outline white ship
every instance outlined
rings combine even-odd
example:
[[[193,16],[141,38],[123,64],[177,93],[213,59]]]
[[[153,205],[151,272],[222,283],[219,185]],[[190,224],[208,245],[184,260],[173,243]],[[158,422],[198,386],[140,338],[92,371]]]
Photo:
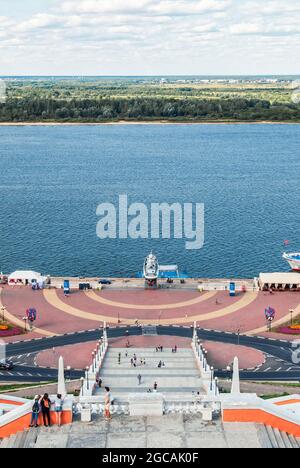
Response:
[[[152,252],[151,253],[145,260],[144,264],[143,275],[146,281],[151,282],[156,282],[158,278],[159,274],[159,267],[157,259],[155,255],[154,256]]]
[[[283,257],[289,264],[292,270],[300,272],[300,253],[285,253],[284,252]]]

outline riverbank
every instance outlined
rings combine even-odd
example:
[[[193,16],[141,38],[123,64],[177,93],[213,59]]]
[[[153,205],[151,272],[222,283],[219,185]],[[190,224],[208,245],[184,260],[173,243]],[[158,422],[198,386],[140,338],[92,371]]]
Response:
[[[211,121],[172,121],[168,120],[146,121],[129,121],[119,120],[121,121],[97,122],[64,122],[56,121],[34,122],[0,122],[0,126],[18,126],[16,127],[31,126],[41,127],[48,126],[100,126],[123,125],[193,125],[300,125],[300,120],[299,122],[289,121],[280,121],[276,122],[270,121]]]

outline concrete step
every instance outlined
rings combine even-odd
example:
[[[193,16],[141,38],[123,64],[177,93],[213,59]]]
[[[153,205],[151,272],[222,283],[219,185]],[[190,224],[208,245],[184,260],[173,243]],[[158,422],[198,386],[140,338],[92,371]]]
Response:
[[[266,432],[269,438],[272,448],[279,449],[289,449],[300,448],[299,440],[292,436],[284,432],[282,432],[277,429],[273,428],[269,426],[266,426]]]
[[[170,374],[166,371],[162,373],[156,372],[155,375],[143,373],[141,371],[142,380],[146,383],[150,382],[155,382],[163,384],[168,384],[164,386],[169,387],[173,385],[177,387],[183,384],[185,387],[194,386],[195,382],[199,384],[201,381],[200,377],[196,374],[191,375],[187,375],[180,377],[175,374]],[[137,384],[137,373],[136,376],[120,374],[116,374],[107,376],[106,375],[104,384],[108,385],[109,381],[114,383],[115,387],[135,387]]]
[[[114,348],[110,347],[108,351],[108,354],[117,356],[120,352],[123,356],[127,353],[130,355],[137,354],[135,355],[140,355],[146,353],[150,355],[159,355],[168,354],[172,356],[180,356],[193,355],[193,353],[192,348],[186,348],[178,349],[177,353],[172,353],[172,349],[170,348],[163,348],[163,351],[158,351],[157,352],[155,348]]]
[[[293,446],[287,433],[283,432],[281,432],[281,435],[286,449],[293,449]]]
[[[25,432],[20,432],[16,434],[15,445],[14,443],[14,448],[18,449],[19,448],[24,448],[22,447],[23,443],[24,437]]]
[[[273,429],[274,433],[278,446],[279,449],[284,449],[286,448],[284,440],[281,433],[278,429],[275,428]]]
[[[163,371],[163,375],[167,375],[176,377],[180,376],[181,378],[185,376],[189,376],[198,377],[200,372],[192,368],[188,369],[184,368],[174,368],[165,367],[161,369],[154,367],[150,368],[146,367],[130,368],[131,369],[126,368],[124,373],[122,368],[118,367],[112,368],[108,367],[101,370],[101,376],[107,377],[112,376],[124,376],[125,372],[128,377],[133,376],[137,376],[138,374],[142,375],[152,375],[156,376],[162,373],[159,371]]]
[[[155,326],[143,326],[142,328],[142,332],[144,336],[156,336],[157,334],[157,327]]]
[[[24,448],[26,449],[30,449],[34,447],[39,433],[39,429],[37,428],[33,428],[28,431],[24,442]]]
[[[146,362],[159,362],[160,360],[164,361],[173,362],[179,362],[183,363],[190,360],[194,358],[193,355],[189,356],[178,356],[170,354],[163,354],[165,353],[160,354],[156,354],[150,355],[145,353],[143,354],[137,355],[137,359],[135,363],[140,364],[141,360],[146,360]],[[129,356],[122,355],[121,358],[121,363],[127,362],[130,363],[133,358],[134,355],[127,355]],[[119,361],[119,356],[117,355],[112,355],[108,354],[107,357],[110,361],[116,363],[116,365]]]
[[[272,448],[275,449],[279,448],[278,445],[274,432],[272,427],[268,426],[266,426],[266,430],[271,444]]]
[[[258,429],[262,445],[263,448],[266,449],[273,449],[273,448],[269,435],[268,431],[266,426],[262,425],[257,427],[259,428]]]
[[[15,443],[17,438],[17,434],[10,436],[8,445],[7,446],[8,449],[10,449],[14,448]]]
[[[157,392],[166,395],[167,400],[172,400],[174,396],[178,395],[182,400],[185,398],[189,400],[193,397],[193,392],[197,392],[201,390],[201,388],[194,386],[196,387],[187,387],[189,388],[184,387],[180,388],[168,387],[159,387]],[[113,389],[113,396],[118,400],[127,401],[128,394],[141,393],[145,394],[149,389],[153,390],[153,386],[149,387],[128,387]],[[95,394],[96,396],[103,395],[104,397],[104,394],[97,390]]]
[[[292,435],[288,435],[289,438],[292,446],[295,449],[299,449],[300,447],[300,438],[297,438]]]
[[[9,442],[9,438],[5,438],[1,440],[0,449],[6,449],[8,446]]]

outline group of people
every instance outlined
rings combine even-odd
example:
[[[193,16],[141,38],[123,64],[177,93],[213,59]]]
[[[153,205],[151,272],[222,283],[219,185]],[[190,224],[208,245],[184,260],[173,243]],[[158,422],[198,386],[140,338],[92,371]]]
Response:
[[[156,348],[156,352],[163,352],[164,349],[162,345],[161,345],[157,347]]]
[[[54,409],[56,416],[56,423],[59,427],[61,424],[61,419],[63,408],[64,400],[62,395],[58,394],[54,400],[55,401],[51,401],[47,392],[43,397],[39,395],[35,396],[34,403],[32,409],[30,427],[39,427],[39,416],[42,412],[43,422],[45,427],[51,427],[51,418],[50,414],[52,405]]]
[[[138,365],[138,359],[136,354],[134,354],[130,361],[131,365],[131,367],[137,367]],[[140,366],[146,366],[146,360],[145,358],[141,358],[139,362],[140,364]],[[126,357],[128,356],[127,354]]]

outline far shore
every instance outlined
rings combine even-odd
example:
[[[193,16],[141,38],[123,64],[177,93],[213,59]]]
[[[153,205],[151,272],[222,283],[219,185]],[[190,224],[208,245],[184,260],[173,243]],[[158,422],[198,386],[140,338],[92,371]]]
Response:
[[[0,126],[69,126],[99,126],[122,125],[299,125],[300,121],[298,122],[280,121],[276,122],[272,121],[207,121],[173,121],[167,120],[145,121],[133,121],[119,120],[121,121],[99,122],[62,122],[58,121],[33,122],[0,122]]]

